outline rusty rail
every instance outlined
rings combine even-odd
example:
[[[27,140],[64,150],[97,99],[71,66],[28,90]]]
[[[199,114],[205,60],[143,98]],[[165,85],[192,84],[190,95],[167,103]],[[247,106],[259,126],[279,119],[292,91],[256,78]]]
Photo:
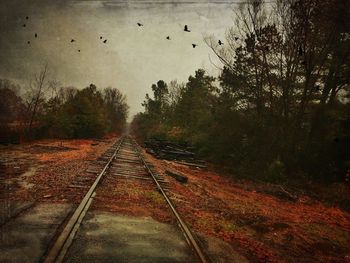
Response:
[[[203,263],[209,263],[209,261],[204,254],[201,249],[193,235],[186,224],[181,218],[172,202],[167,195],[160,184],[147,163],[144,158],[140,150],[139,151],[140,147],[134,139],[132,139],[133,142],[136,146],[139,156],[143,163],[146,169],[153,179],[159,190],[163,196],[169,206],[177,221],[179,226],[183,233],[188,243],[192,249],[196,254],[199,260]]]
[[[95,195],[95,191],[97,186],[111,164],[116,155],[117,154],[124,139],[124,136],[119,141],[117,146],[113,154],[109,159],[107,163],[92,185],[75,211],[64,228],[47,254],[43,262],[46,263],[54,263],[62,262],[65,255],[74,238],[76,233],[79,228],[80,224],[84,217],[91,204],[92,200]]]
[[[78,230],[82,220],[83,220],[92,202],[96,192],[96,189],[102,177],[103,177],[115,158],[119,151],[123,142],[126,140],[124,135],[118,142],[115,150],[105,166],[96,179],[71,217],[61,233],[58,236],[54,243],[50,248],[42,262],[47,263],[58,263],[63,262],[65,256]],[[182,232],[187,242],[198,258],[203,263],[210,263],[202,251],[195,238],[188,227],[177,212],[175,207],[169,198],[147,163],[144,158],[141,152],[140,147],[135,140],[128,136],[127,137],[135,147],[135,151],[140,159],[146,170],[151,177],[166,201],[175,217]]]

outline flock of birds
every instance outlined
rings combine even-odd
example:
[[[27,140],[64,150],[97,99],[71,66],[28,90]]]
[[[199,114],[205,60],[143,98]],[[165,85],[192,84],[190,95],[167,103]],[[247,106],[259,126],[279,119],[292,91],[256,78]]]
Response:
[[[300,58],[302,58],[305,52],[305,51],[300,45],[298,49],[298,54]],[[184,25],[183,31],[190,33],[191,32],[189,29],[188,25]],[[104,39],[101,35],[99,38],[102,42],[103,44],[107,44],[107,39]],[[306,66],[307,64],[306,60],[301,59],[301,64]],[[138,22],[136,23],[138,27],[142,27],[144,26],[142,23]],[[221,40],[218,40],[218,45],[220,45],[220,46],[224,44]],[[270,47],[269,46],[265,46],[265,50],[268,52],[270,49]],[[192,47],[195,48],[199,45],[198,44],[192,43]],[[75,39],[71,39],[70,43],[73,43],[77,41]],[[38,38],[38,34],[36,32],[34,35],[34,38]],[[316,90],[319,91],[320,89],[320,87],[319,86],[315,86]],[[170,41],[171,39],[169,35],[168,37],[167,35],[166,40]],[[24,17],[27,21],[29,20],[29,16]],[[31,43],[30,39],[29,41],[28,39],[27,44],[30,45]],[[25,22],[23,25],[24,29],[27,26]],[[236,41],[240,38],[236,37],[235,38]],[[76,51],[81,52],[81,48]]]
[[[299,46],[298,53],[299,57],[302,57],[304,53],[303,47]],[[191,32],[189,29],[188,25],[184,25],[183,31],[190,33]],[[101,43],[105,44],[107,43],[107,39],[103,39],[102,35],[98,38],[103,42]],[[145,26],[142,23],[138,22],[137,21],[137,26],[141,27]],[[218,40],[218,45],[220,45],[220,46],[224,44],[221,40]],[[192,47],[195,48],[199,45],[198,44],[192,43]],[[266,51],[269,51],[271,47],[267,46],[265,48]],[[306,65],[306,61],[304,59],[302,62],[301,60],[301,64]],[[72,43],[76,42],[76,40],[72,38],[70,42]],[[36,32],[33,37],[38,38],[38,34]],[[171,40],[170,36],[167,36],[166,38],[167,40]],[[28,39],[27,44],[31,44],[31,41],[29,40]],[[29,16],[26,16],[25,19],[28,20],[29,20]],[[236,37],[235,38],[236,41],[240,38]],[[26,25],[24,22],[23,27],[26,27]],[[80,48],[76,51],[81,52]]]
[[[186,32],[192,32],[189,29],[188,25],[185,25],[183,30]],[[106,44],[107,43],[107,39],[103,39],[102,35],[101,37],[100,35],[100,40],[102,40],[102,43]],[[138,22],[137,21],[137,26],[141,27],[145,26],[142,23]],[[198,44],[192,43],[192,47],[195,48],[199,45]],[[220,40],[218,40],[218,44],[221,45],[225,44]],[[70,43],[76,42],[76,40],[75,39],[71,39]],[[34,35],[35,38],[38,38],[38,34],[36,32]],[[170,36],[167,36],[166,38],[167,40],[171,40]],[[26,16],[25,19],[28,20],[29,20],[29,16]],[[28,39],[27,44],[31,44],[30,39],[29,41]],[[26,25],[24,22],[23,27],[26,27]],[[81,50],[79,49],[76,51],[81,52]]]

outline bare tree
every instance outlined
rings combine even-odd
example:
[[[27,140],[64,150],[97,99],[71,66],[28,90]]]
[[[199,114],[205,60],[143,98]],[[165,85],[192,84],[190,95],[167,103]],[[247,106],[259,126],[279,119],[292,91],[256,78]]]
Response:
[[[29,85],[29,89],[27,93],[26,92],[27,108],[28,120],[27,124],[27,128],[30,135],[32,134],[32,130],[34,121],[42,105],[45,100],[45,95],[49,89],[50,85],[47,79],[48,71],[48,64],[46,63],[43,67],[39,74],[34,75],[34,81],[31,81]]]
[[[60,87],[57,91],[57,96],[59,100],[62,104],[70,100],[77,94],[78,90],[77,88],[70,86],[66,87]]]

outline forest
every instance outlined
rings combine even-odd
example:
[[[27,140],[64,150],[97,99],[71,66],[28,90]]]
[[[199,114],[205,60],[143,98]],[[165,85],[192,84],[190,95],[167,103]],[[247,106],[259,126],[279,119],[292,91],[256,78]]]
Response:
[[[0,110],[0,126],[1,128],[0,139],[2,143],[16,143],[35,139],[50,138],[63,138],[67,139],[80,138],[98,138],[110,133],[120,134],[124,131],[126,123],[128,111],[128,106],[126,102],[126,97],[116,88],[108,87],[102,90],[98,89],[94,84],[90,84],[88,87],[81,89],[69,86],[61,86],[59,82],[54,80],[49,80],[48,73],[48,67],[46,64],[39,73],[33,77],[28,86],[22,87],[9,80],[4,79],[0,79],[0,95],[1,99]]]
[[[152,138],[160,138],[178,142],[187,142],[195,145],[199,154],[206,159],[225,167],[242,177],[263,180],[276,183],[294,180],[326,182],[349,182],[350,154],[350,88],[349,84],[350,72],[350,39],[349,2],[338,0],[319,1],[315,0],[305,1],[278,1],[274,7],[269,9],[259,1],[241,5],[240,9],[235,11],[236,20],[233,26],[228,27],[225,40],[221,41],[212,36],[206,36],[204,40],[221,62],[219,77],[210,76],[204,69],[198,69],[189,77],[187,83],[181,83],[175,80],[168,83],[162,80],[151,86],[153,95],[147,94],[143,103],[144,111],[136,115],[132,122],[132,130],[140,141]]]

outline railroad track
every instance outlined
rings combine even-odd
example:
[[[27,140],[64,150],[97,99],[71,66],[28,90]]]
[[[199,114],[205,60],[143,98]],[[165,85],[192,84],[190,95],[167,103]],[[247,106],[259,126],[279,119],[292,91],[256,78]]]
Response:
[[[78,177],[71,183],[70,188],[77,192],[87,192],[69,219],[48,250],[43,260],[44,263],[62,262],[69,248],[72,243],[81,223],[90,207],[99,184],[106,174],[111,175],[121,180],[126,179],[131,179],[147,181],[154,184],[163,197],[174,216],[188,244],[200,262],[209,262],[197,242],[190,230],[177,211],[167,194],[169,188],[166,180],[153,169],[153,165],[147,162],[142,154],[140,146],[129,136],[123,136],[109,149],[99,158],[89,166],[84,175]]]

